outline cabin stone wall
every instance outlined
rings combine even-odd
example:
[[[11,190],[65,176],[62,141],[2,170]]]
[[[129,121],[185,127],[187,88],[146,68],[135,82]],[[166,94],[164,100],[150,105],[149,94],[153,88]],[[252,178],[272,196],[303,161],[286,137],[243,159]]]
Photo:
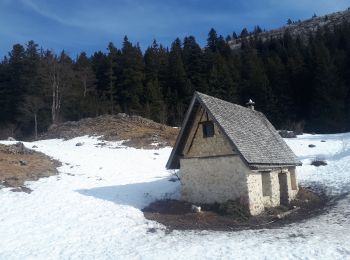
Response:
[[[288,175],[287,173],[288,179],[288,194],[289,202],[295,198],[299,190],[298,183],[296,177],[296,167],[290,167],[288,170]]]
[[[297,181],[294,182],[297,186],[293,186],[293,174],[295,175],[295,167],[288,169],[287,168],[264,172],[254,171],[248,168],[238,155],[232,155],[230,156],[195,158],[182,158],[180,161],[181,168],[182,200],[188,201],[194,203],[221,203],[226,201],[239,199],[240,203],[248,209],[251,215],[257,215],[263,212],[266,207],[275,207],[281,205],[281,192],[288,203],[294,199],[298,191]],[[282,185],[280,178],[285,180]]]
[[[242,161],[239,156],[225,156],[221,157],[201,158],[184,158],[180,160],[181,170],[182,196],[182,200],[188,201],[194,203],[212,203],[216,202],[220,203],[229,200],[241,199],[240,200],[242,204],[247,204],[248,202],[247,177],[250,171],[250,170]]]
[[[264,207],[275,207],[281,205],[281,192],[285,199],[286,199],[286,203],[290,203],[296,196],[298,191],[298,187],[296,178],[295,173],[295,167],[289,169],[285,168],[271,171],[261,172],[256,171],[252,171],[248,174],[247,181],[248,189],[249,205],[249,209],[252,215],[256,215],[260,213],[264,210]],[[281,183],[280,178],[284,178],[286,182]],[[285,184],[285,188],[283,188],[283,184]]]
[[[184,149],[184,158],[197,157],[218,156],[235,154],[230,144],[217,125],[214,122],[214,136],[205,138],[203,135],[202,123],[206,121],[211,121],[209,116],[201,106],[197,112],[194,122]]]
[[[266,207],[275,207],[280,205],[280,191],[278,175],[278,171],[271,171],[269,172],[263,172],[261,173],[262,179],[266,178],[267,182],[262,181],[263,187],[263,205]]]
[[[247,184],[246,184],[248,188],[248,204],[249,210],[251,215],[257,215],[264,211],[263,199],[262,192],[262,180],[261,173],[257,172],[254,172],[250,171],[247,175]]]

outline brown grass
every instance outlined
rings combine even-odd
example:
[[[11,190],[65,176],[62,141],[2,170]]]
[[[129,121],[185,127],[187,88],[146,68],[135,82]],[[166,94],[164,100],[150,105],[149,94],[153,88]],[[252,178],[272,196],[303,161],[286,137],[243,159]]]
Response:
[[[119,114],[115,115],[106,115],[93,118],[86,118],[79,121],[66,122],[62,124],[51,126],[47,133],[44,133],[41,137],[41,139],[59,138],[68,139],[84,135],[103,135],[103,139],[113,141],[128,140],[124,144],[131,147],[149,149],[160,148],[166,146],[173,146],[179,131],[179,129],[157,123],[151,120],[137,116],[131,116],[124,114]]]
[[[37,180],[42,177],[47,177],[53,175],[57,173],[56,168],[59,164],[58,162],[51,159],[47,156],[41,153],[33,151],[28,152],[24,153],[17,153],[9,152],[8,150],[0,149],[0,184],[7,187],[19,187],[23,186],[25,181],[33,180]]]

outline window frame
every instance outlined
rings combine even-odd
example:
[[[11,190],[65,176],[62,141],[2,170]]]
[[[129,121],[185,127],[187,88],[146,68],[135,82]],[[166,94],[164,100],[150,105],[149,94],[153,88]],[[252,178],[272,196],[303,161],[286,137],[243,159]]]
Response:
[[[291,188],[292,190],[296,190],[298,189],[298,185],[297,183],[295,170],[291,170],[290,172]]]
[[[272,196],[271,176],[271,172],[270,171],[268,172],[261,172],[261,176],[262,192],[263,197],[268,197]]]
[[[209,138],[214,136],[215,134],[215,129],[214,124],[213,122],[208,120],[208,121],[201,122],[202,126],[203,138]]]

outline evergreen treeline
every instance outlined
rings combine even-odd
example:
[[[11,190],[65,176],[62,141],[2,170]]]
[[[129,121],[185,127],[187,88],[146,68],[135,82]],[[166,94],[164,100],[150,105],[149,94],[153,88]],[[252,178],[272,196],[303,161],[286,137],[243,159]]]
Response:
[[[350,25],[346,23],[334,28],[322,29],[315,35],[310,35],[308,41],[293,37],[287,33],[281,39],[260,39],[256,36],[244,41],[240,50],[231,50],[228,43],[229,39],[237,36],[226,37],[218,36],[214,29],[210,30],[205,48],[200,47],[193,36],[175,40],[169,49],[155,42],[142,53],[138,44],[134,45],[125,36],[121,50],[117,48],[111,42],[105,52],[97,51],[90,57],[83,52],[74,59],[70,57],[63,51],[59,54],[39,48],[35,42],[31,41],[25,46],[16,44],[8,55],[4,57],[0,65],[0,126],[21,135],[36,134],[36,129],[43,132],[52,124],[68,120],[78,120],[82,118],[121,112],[132,114],[138,114],[169,125],[180,125],[192,95],[195,90],[243,105],[250,98],[255,101],[257,110],[264,112],[276,127],[319,132],[331,132],[350,131]]]

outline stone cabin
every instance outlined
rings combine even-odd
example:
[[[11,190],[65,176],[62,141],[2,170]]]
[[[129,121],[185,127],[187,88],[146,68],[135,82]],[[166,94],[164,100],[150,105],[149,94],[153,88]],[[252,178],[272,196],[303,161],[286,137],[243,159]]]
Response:
[[[195,203],[221,203],[230,200],[237,201],[246,208],[251,215],[257,215],[264,211],[264,207],[274,207],[283,204],[288,205],[291,200],[295,198],[298,191],[298,186],[296,176],[296,166],[301,164],[288,146],[265,116],[260,112],[254,110],[254,103],[250,100],[248,108],[221,100],[201,93],[196,92],[193,97],[183,123],[181,130],[166,166],[169,169],[180,169],[182,189],[181,194],[183,200]]]

